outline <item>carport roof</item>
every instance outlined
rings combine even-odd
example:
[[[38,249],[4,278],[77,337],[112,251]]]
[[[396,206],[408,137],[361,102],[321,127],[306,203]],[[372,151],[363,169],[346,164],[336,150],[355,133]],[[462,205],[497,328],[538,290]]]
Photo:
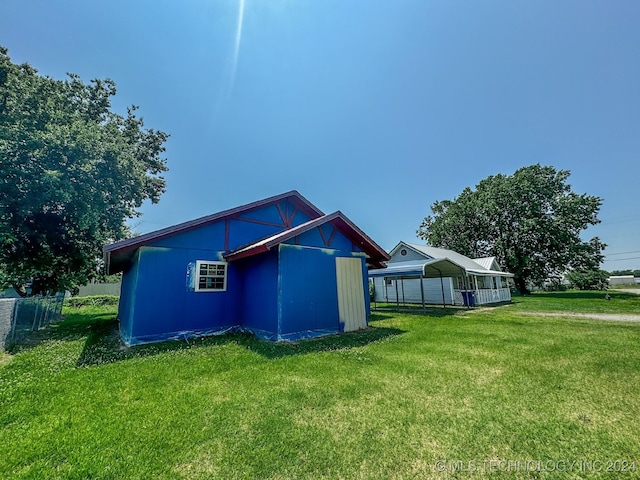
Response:
[[[412,276],[430,278],[451,277],[459,275],[464,275],[466,272],[465,268],[453,261],[447,258],[436,259],[405,262],[396,262],[388,264],[387,268],[377,270],[368,272],[370,277],[407,277]]]
[[[423,260],[416,260],[404,262],[397,262],[389,263],[387,268],[375,270],[369,272],[369,277],[419,277],[430,278],[451,277],[468,274],[483,276],[496,276],[513,277],[513,274],[505,272],[489,270],[467,268],[446,257],[442,258]]]

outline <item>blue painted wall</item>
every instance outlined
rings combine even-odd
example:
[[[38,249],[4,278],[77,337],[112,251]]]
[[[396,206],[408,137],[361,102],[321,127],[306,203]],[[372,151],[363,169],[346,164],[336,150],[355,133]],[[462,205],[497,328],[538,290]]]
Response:
[[[368,294],[368,278],[365,258],[360,254],[347,250],[343,251],[331,249],[282,244],[279,248],[279,291],[280,295],[279,310],[279,338],[292,340],[339,332],[341,328],[339,317],[335,258],[340,257],[355,257],[361,259],[363,284],[365,295],[365,307],[368,316],[370,309]]]
[[[199,260],[220,260],[220,252],[205,250],[151,247],[141,247],[138,262],[138,280],[135,291],[135,311],[130,344],[179,337],[187,332],[202,333],[213,333],[238,325],[237,297],[239,290],[240,277],[234,269],[228,268],[227,290],[223,292],[192,292],[187,283],[187,269],[189,264]]]
[[[236,218],[229,220],[228,250],[233,250],[252,243],[259,239],[280,233],[285,229],[283,222],[278,209],[274,204],[258,209],[244,213]],[[148,246],[202,249],[224,251],[226,238],[226,219],[221,221],[199,227],[189,231],[176,234],[169,237],[152,242]],[[290,226],[295,226],[309,221],[311,217],[300,211],[296,211]],[[280,208],[285,215],[292,215],[295,209],[294,205],[286,200],[280,203]],[[255,222],[262,222],[272,224],[268,225]]]
[[[339,231],[336,231],[332,239],[333,227],[334,226],[326,224],[310,230],[298,236],[288,240],[287,244],[293,244],[338,250],[350,252],[354,249],[351,240]],[[328,245],[325,244],[325,240],[331,243]],[[322,234],[320,233],[320,229],[322,229]]]
[[[195,249],[205,249],[217,251],[223,251],[225,248],[225,222],[223,221],[207,225],[168,237],[149,244],[149,246],[178,248]]]
[[[121,293],[118,308],[118,314],[120,333],[125,343],[129,344],[131,339],[131,331],[134,319],[135,297],[136,287],[138,279],[138,267],[139,251],[136,251],[129,269],[124,272],[121,287]]]
[[[236,267],[240,269],[243,280],[241,306],[241,323],[242,327],[251,331],[263,338],[277,340],[278,322],[278,253],[275,249],[268,252],[233,263]]]
[[[280,245],[279,254],[279,281],[280,289],[279,334],[280,338],[289,338],[293,339],[316,336],[320,333],[337,333],[339,329],[339,324],[336,281],[335,252],[316,248],[307,248],[300,246]]]

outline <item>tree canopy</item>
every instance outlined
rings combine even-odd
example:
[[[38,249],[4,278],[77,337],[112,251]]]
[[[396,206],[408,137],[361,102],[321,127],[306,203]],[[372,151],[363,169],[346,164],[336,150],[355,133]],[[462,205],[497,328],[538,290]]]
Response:
[[[126,117],[111,111],[111,97],[117,93],[113,80],[93,80],[86,84],[76,75],[70,73],[65,81],[39,75],[29,64],[13,64],[6,48],[0,47],[0,282],[4,288],[10,285],[23,292],[22,286],[30,282],[34,294],[74,289],[99,275],[103,244],[124,238],[128,235],[126,220],[139,215],[138,209],[146,199],[156,204],[166,187],[161,173],[167,170],[165,159],[161,157],[168,134],[144,128],[143,120],[135,115],[136,106],[129,107]]]
[[[547,279],[561,276],[565,272],[573,269],[582,270],[597,269],[603,258],[601,253],[605,246],[597,236],[584,242],[580,235],[588,226],[600,223],[597,217],[602,201],[600,197],[574,193],[567,181],[571,172],[537,164],[518,169],[512,176],[500,174],[486,178],[476,185],[475,190],[467,187],[453,200],[436,201],[431,207],[432,215],[426,217],[418,228],[417,235],[433,246],[451,249],[473,258],[495,256],[500,264],[515,275],[516,286],[523,293],[528,293],[530,285],[540,285]]]

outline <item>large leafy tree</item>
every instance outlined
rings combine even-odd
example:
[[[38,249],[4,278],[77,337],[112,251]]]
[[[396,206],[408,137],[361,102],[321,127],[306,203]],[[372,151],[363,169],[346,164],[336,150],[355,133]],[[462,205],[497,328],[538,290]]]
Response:
[[[514,273],[516,285],[522,293],[527,293],[529,285],[539,285],[547,279],[557,277],[571,269],[586,270],[597,269],[603,258],[601,253],[605,246],[597,237],[583,242],[580,233],[590,225],[600,223],[597,217],[602,201],[599,197],[574,193],[567,181],[571,172],[537,164],[521,168],[511,176],[500,174],[483,179],[474,189],[466,188],[453,200],[436,201],[431,207],[432,215],[425,217],[416,234],[433,246],[451,249],[473,258],[493,256],[509,271]]]
[[[165,182],[161,175],[166,169],[166,160],[161,157],[168,134],[144,128],[143,121],[135,115],[136,106],[129,108],[126,117],[112,112],[110,99],[117,92],[112,80],[93,80],[85,85],[77,75],[70,74],[65,81],[42,76],[28,64],[16,65],[10,60],[7,49],[0,47],[0,282],[3,287],[11,285],[24,293],[23,285],[31,281],[33,295],[72,289],[99,275],[103,244],[127,237],[126,220],[138,215],[138,209],[146,199],[156,203],[164,191]]]

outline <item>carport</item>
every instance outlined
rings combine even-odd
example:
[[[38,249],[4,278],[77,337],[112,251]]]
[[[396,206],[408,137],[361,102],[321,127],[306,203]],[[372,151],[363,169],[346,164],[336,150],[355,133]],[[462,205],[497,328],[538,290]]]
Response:
[[[404,305],[404,279],[420,279],[420,286],[422,301],[423,312],[426,312],[426,308],[424,290],[422,279],[429,278],[440,278],[440,282],[442,294],[442,301],[443,307],[446,307],[446,303],[443,278],[461,276],[464,280],[466,290],[469,285],[466,268],[447,258],[441,258],[424,261],[396,262],[392,263],[386,268],[369,271],[369,277],[374,278],[381,277],[385,279],[392,278],[400,281],[400,288],[397,281],[395,282],[396,296],[396,302],[398,309],[400,305],[400,295],[402,295]],[[388,287],[385,281],[385,297],[388,302]]]

